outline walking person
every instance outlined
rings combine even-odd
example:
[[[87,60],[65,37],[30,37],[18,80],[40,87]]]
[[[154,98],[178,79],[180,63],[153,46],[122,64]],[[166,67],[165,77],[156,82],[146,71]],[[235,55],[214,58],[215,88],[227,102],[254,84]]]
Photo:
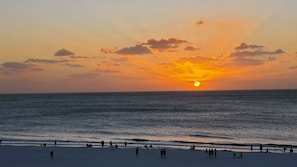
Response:
[[[50,154],[51,160],[53,160],[53,151],[51,151]]]

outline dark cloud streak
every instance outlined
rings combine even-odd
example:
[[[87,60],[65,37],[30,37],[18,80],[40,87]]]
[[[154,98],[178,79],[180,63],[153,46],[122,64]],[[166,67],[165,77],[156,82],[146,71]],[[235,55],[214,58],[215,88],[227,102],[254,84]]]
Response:
[[[126,47],[119,50],[114,53],[116,53],[122,55],[137,55],[152,54],[152,52],[146,47],[141,45],[137,45],[133,47]]]
[[[38,66],[31,64],[30,64],[23,62],[8,62],[1,64],[0,69],[1,72],[8,75],[11,74],[16,74],[21,72],[30,71],[43,71],[43,69],[38,67]]]
[[[252,49],[261,49],[265,46],[255,45],[249,45],[243,42],[244,43],[239,44],[241,45],[234,48],[237,50]]]
[[[37,59],[29,58],[31,59],[27,59],[25,62],[31,63],[29,62],[34,63],[40,63],[53,64],[57,64],[61,63],[68,62],[68,60],[56,60],[42,59]]]
[[[150,48],[159,50],[161,51],[171,49],[178,48],[180,44],[187,43],[187,41],[182,39],[176,38],[169,38],[167,39],[162,39],[158,40],[154,39],[150,39],[145,43],[141,44],[144,45],[149,46]]]
[[[278,49],[276,50],[271,52],[269,51],[263,51],[259,50],[253,51],[238,51],[231,53],[231,55],[229,56],[234,57],[250,57],[254,56],[269,55],[273,55],[285,53],[282,49]]]

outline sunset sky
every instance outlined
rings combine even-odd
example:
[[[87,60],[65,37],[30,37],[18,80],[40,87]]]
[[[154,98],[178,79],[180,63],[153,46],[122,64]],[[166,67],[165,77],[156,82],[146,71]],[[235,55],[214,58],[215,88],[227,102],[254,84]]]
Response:
[[[213,90],[264,89],[297,89],[297,1],[293,0],[0,0],[0,93],[77,92],[141,91]],[[193,87],[195,81],[201,82],[199,87]]]

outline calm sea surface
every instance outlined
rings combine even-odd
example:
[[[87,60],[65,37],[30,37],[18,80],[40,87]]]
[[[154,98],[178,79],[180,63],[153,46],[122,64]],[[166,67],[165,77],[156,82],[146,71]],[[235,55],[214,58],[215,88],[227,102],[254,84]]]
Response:
[[[53,144],[56,139],[60,145],[71,146],[83,146],[87,143],[91,143],[95,146],[99,146],[102,139],[107,143],[111,140],[121,146],[126,141],[129,146],[152,144],[156,147],[166,146],[187,148],[193,144],[202,149],[213,147],[220,149],[249,149],[251,144],[257,146],[261,144],[273,151],[281,151],[283,147],[297,147],[297,90],[262,90],[257,91],[208,91],[186,92],[150,92],[128,93],[88,93],[66,94],[20,94],[0,95],[0,136],[2,144],[23,145],[31,145],[43,143]]]

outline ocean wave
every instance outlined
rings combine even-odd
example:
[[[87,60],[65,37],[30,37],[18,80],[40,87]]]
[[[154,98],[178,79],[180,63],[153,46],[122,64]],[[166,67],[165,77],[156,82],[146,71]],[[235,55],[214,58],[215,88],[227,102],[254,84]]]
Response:
[[[195,134],[197,135],[188,135],[191,137],[206,138],[222,139],[233,139],[235,138],[225,136],[221,136],[209,135],[199,134]]]

